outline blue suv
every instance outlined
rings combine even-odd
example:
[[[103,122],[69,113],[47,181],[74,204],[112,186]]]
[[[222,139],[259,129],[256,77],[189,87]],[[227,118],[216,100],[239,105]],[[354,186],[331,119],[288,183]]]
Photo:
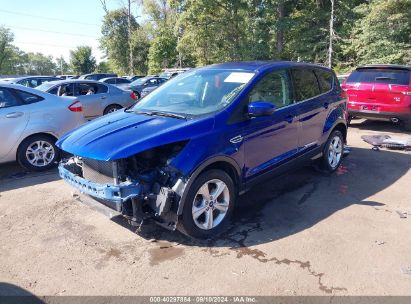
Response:
[[[192,237],[205,238],[218,233],[229,220],[238,196],[263,179],[280,174],[310,161],[316,161],[328,172],[334,172],[341,164],[347,133],[347,111],[346,100],[333,71],[321,66],[303,63],[287,62],[238,62],[213,65],[191,70],[172,79],[131,107],[94,120],[64,136],[57,142],[57,146],[74,156],[61,162],[59,168],[60,176],[76,188],[123,214],[132,224],[139,225],[146,219],[151,218],[166,228],[177,229]]]

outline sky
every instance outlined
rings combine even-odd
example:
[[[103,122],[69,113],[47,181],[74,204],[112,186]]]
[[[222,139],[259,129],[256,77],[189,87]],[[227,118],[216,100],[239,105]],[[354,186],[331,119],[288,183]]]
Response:
[[[92,46],[93,54],[96,58],[98,62],[103,60],[103,54],[98,47],[98,40],[101,35],[101,27],[104,14],[104,11],[99,0],[0,0],[0,24],[10,29],[14,34],[14,40],[13,44],[26,52],[40,52],[46,55],[50,55],[56,58],[62,56],[68,61],[70,51],[77,46],[84,45]],[[109,9],[114,9],[123,5],[123,0],[106,0]]]

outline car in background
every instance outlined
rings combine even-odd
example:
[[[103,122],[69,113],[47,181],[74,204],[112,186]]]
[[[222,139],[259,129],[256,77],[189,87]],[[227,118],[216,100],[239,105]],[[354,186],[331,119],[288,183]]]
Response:
[[[129,90],[131,81],[127,79],[119,77],[107,77],[109,78],[104,78],[100,80],[100,82],[107,83],[113,85],[122,89]]]
[[[156,77],[144,77],[138,79],[134,81],[130,84],[130,88],[136,95],[138,99],[141,98],[141,92],[144,88],[153,87],[157,87],[167,81],[167,79],[166,78]]]
[[[90,73],[92,74],[87,74],[79,76],[78,80],[79,79],[94,80],[96,81],[100,80],[104,78],[113,77],[117,77],[117,74],[109,73]]]
[[[378,64],[372,65],[361,66],[355,69],[345,81],[341,87],[347,92],[349,114],[351,118],[359,118],[383,120],[389,120],[395,123],[402,123],[406,130],[411,130],[411,67],[402,65],[387,65]]]
[[[129,76],[125,75],[127,76],[123,76],[121,77],[129,80],[132,82],[140,78],[142,78],[146,76],[144,75],[135,75]]]
[[[79,100],[73,97],[59,97],[33,89],[24,87],[20,85],[6,84],[0,84],[0,130],[3,130],[0,134],[1,145],[0,146],[0,163],[10,162],[16,160],[25,168],[29,170],[39,171],[46,170],[54,166],[59,159],[60,155],[60,151],[55,145],[56,140],[65,133],[79,126],[85,122],[82,112],[82,105]]]
[[[83,113],[85,118],[89,120],[118,110],[124,107],[128,107],[134,104],[137,99],[135,95],[132,91],[126,91],[109,84],[103,83],[98,81],[84,80],[71,80],[64,80],[45,83],[35,89],[59,96],[75,96],[83,103]]]
[[[158,76],[160,77],[168,79],[170,79],[174,77],[191,69],[191,68],[175,68],[171,69],[164,69],[162,73]]]
[[[342,161],[347,132],[347,117],[346,100],[333,71],[322,66],[303,63],[285,62],[260,62],[234,62],[209,66],[189,71],[167,82],[130,108],[91,122],[69,133],[57,142],[58,147],[74,156],[61,162],[59,166],[60,176],[75,188],[100,200],[126,217],[132,223],[140,225],[144,219],[151,218],[162,226],[171,230],[178,229],[189,236],[197,238],[209,238],[220,232],[229,221],[235,207],[237,197],[251,187],[272,176],[278,176],[310,162],[318,162],[325,172],[336,172]]]
[[[55,76],[57,77],[64,80],[67,79],[75,79],[79,77],[80,76],[74,75],[57,75],[59,76]]]
[[[32,88],[34,88],[42,84],[43,83],[52,81],[61,80],[62,79],[57,77],[51,76],[24,76],[26,77],[21,77],[5,79],[0,80],[0,82],[3,82],[11,84],[17,84]]]
[[[148,87],[144,88],[141,92],[141,96],[140,97],[142,98],[146,96],[159,87],[154,87],[154,86],[152,87]]]
[[[340,74],[342,75],[337,75],[337,78],[340,84],[343,84],[346,79],[347,79],[350,74]]]

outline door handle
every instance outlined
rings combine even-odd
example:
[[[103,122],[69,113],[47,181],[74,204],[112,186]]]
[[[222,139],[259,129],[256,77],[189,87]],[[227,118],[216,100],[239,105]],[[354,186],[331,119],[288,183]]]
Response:
[[[288,123],[292,123],[294,119],[294,116],[292,115],[287,115],[285,118],[285,119]]]
[[[107,98],[107,96],[102,96],[101,99],[103,99],[103,100]]]
[[[326,101],[323,105],[324,108],[327,109],[328,109],[329,105],[328,101],[327,103]]]
[[[14,112],[6,114],[6,118],[15,118],[20,117],[25,113],[19,112]]]

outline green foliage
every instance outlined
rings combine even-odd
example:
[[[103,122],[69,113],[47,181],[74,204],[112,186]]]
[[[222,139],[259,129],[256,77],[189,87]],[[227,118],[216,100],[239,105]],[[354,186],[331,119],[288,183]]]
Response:
[[[110,67],[107,61],[101,61],[101,62],[97,64],[95,71],[97,73],[110,73],[111,71]]]
[[[4,73],[5,74],[9,71],[11,67],[8,65],[15,55],[16,55],[15,50],[11,43],[13,42],[14,38],[14,36],[12,32],[8,29],[2,26],[0,26],[0,73]]]
[[[346,42],[346,47],[344,51],[350,56],[352,65],[376,63],[387,63],[410,64],[411,60],[411,0],[395,0],[391,1],[377,0],[372,0],[369,5],[365,4],[358,6],[355,10],[359,17],[349,38]]]
[[[96,67],[96,61],[94,57],[92,55],[92,51],[91,47],[87,46],[80,46],[75,49],[76,50],[70,51],[70,65],[73,72],[79,75],[93,72]]]

